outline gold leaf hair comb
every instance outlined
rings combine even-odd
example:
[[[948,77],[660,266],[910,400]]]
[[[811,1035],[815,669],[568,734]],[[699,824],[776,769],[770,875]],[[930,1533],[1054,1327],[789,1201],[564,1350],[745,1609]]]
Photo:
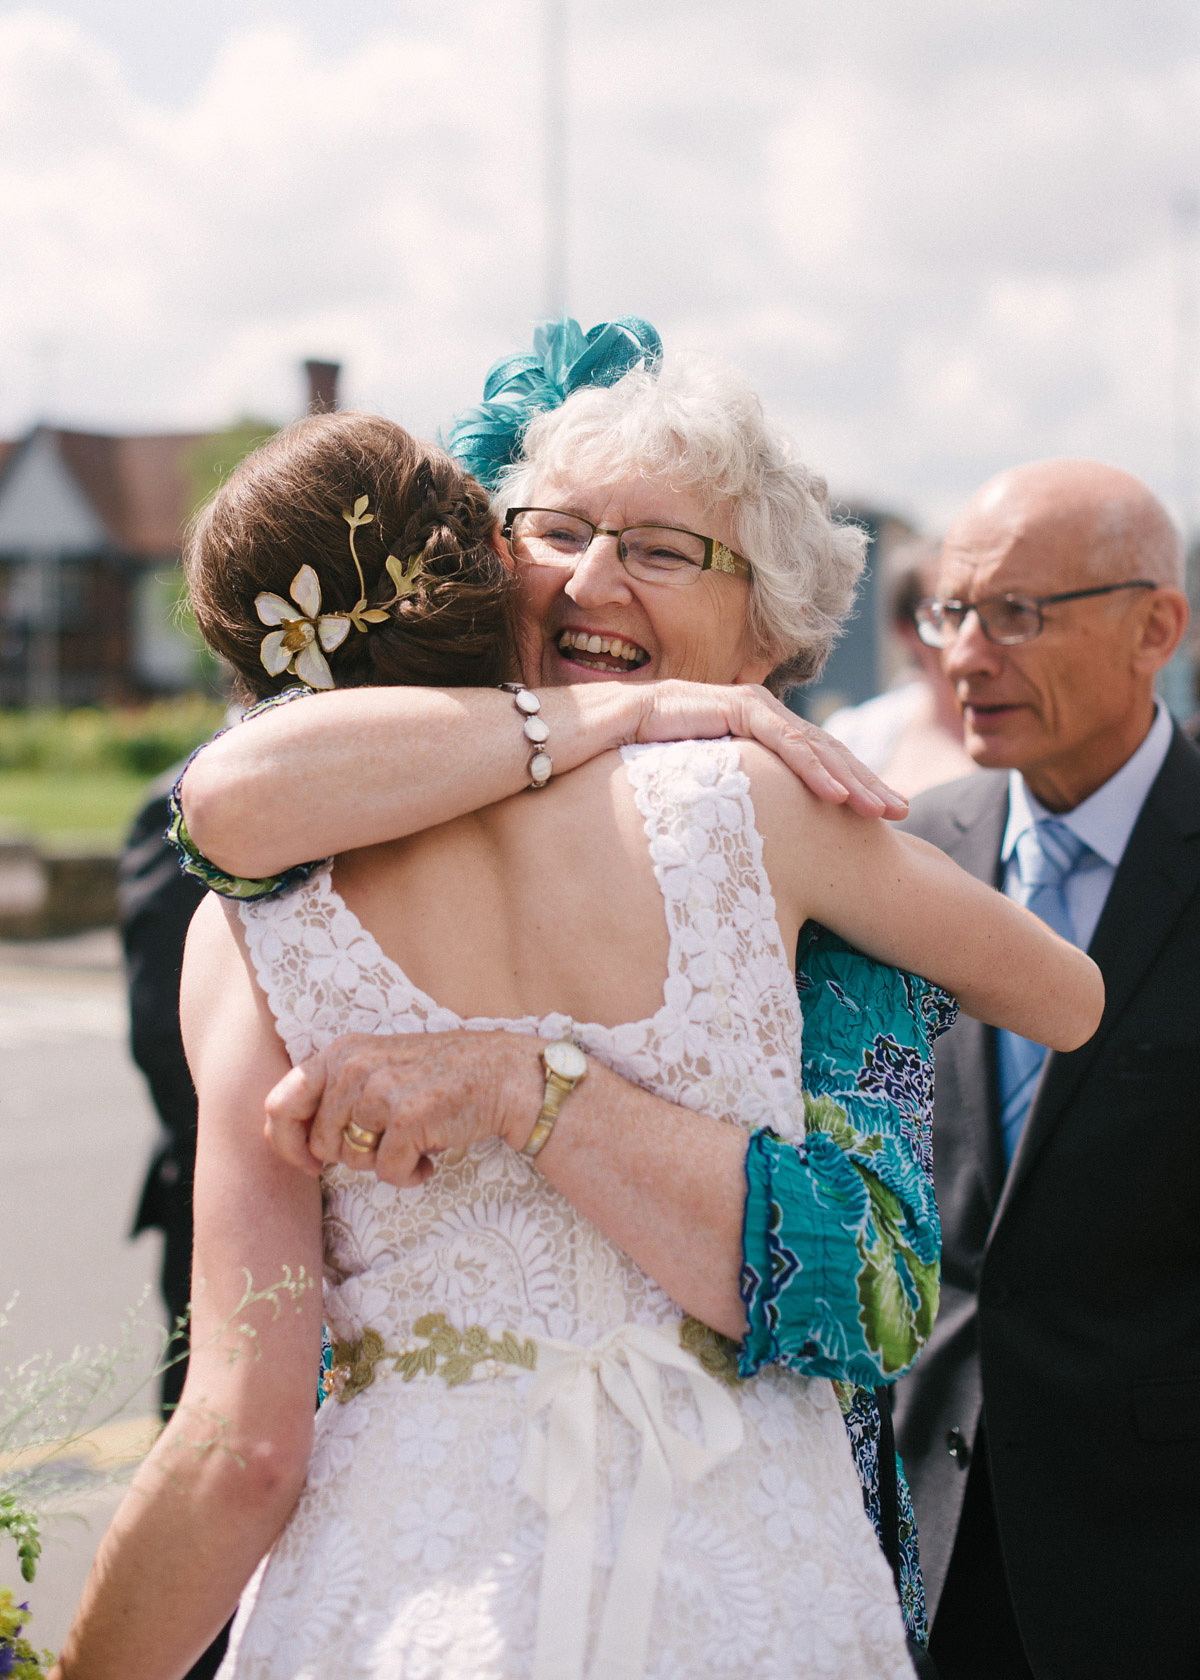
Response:
[[[260,661],[273,677],[289,671],[313,689],[333,689],[334,681],[325,654],[335,651],[345,640],[351,628],[365,634],[372,625],[387,622],[396,603],[416,592],[422,569],[421,554],[414,554],[407,562],[390,553],[384,563],[396,591],[384,607],[368,608],[364,579],[355,544],[356,529],[374,520],[366,494],[357,497],[352,512],[344,509],[342,516],[349,526],[349,544],[360,587],[360,598],[350,612],[321,614],[321,586],[315,570],[307,563],[298,570],[289,587],[290,602],[271,592],[261,592],[254,600],[259,621],[274,628],[261,640]]]

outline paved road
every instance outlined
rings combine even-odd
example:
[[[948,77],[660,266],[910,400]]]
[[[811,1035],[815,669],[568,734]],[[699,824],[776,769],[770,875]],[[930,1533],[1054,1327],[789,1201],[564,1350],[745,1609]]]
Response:
[[[156,1125],[144,1085],[127,1051],[127,1017],[115,935],[106,933],[31,945],[0,942],[0,1307],[16,1294],[8,1326],[0,1330],[0,1370],[35,1354],[62,1361],[77,1347],[111,1346],[120,1336],[124,1319],[149,1290],[141,1315],[153,1323],[161,1320],[155,1288],[161,1240],[152,1232],[131,1243],[127,1236]],[[79,1506],[86,1523],[54,1525],[30,1597],[36,1618],[29,1631],[35,1642],[58,1646],[94,1545],[116,1500],[111,1489],[97,1489],[81,1476]],[[11,1543],[0,1537],[0,1583],[19,1586]],[[152,1411],[155,1397],[149,1390],[128,1407],[134,1414]]]

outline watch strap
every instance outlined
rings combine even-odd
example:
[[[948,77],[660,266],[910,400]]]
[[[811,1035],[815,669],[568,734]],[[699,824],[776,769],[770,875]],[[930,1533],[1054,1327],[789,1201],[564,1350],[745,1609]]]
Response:
[[[578,1080],[565,1078],[547,1067],[545,1071],[545,1089],[543,1103],[529,1138],[519,1153],[526,1159],[534,1160],[547,1143],[556,1123],[563,1100],[576,1086]]]

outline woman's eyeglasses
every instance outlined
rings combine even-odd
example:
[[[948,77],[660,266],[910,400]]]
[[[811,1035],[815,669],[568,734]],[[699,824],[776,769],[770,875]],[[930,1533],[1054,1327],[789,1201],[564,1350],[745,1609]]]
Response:
[[[1127,589],[1158,588],[1151,580],[1133,580],[1126,582],[1036,597],[1010,593],[975,602],[931,599],[920,602],[914,612],[919,637],[927,646],[940,649],[947,647],[957,637],[968,614],[975,611],[984,636],[994,644],[1005,646],[1019,645],[1037,639],[1044,627],[1043,608],[1048,605],[1107,594]]]
[[[522,563],[571,571],[576,567],[597,535],[615,537],[620,561],[630,576],[645,582],[678,586],[689,586],[707,569],[747,578],[753,575],[749,562],[716,539],[677,528],[651,525],[637,525],[616,530],[598,527],[577,515],[541,508],[507,509],[502,532],[515,559]]]

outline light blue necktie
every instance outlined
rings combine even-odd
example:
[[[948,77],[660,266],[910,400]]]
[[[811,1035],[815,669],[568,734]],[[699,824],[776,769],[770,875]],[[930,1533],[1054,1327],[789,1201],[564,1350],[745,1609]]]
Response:
[[[1065,893],[1066,881],[1092,849],[1059,819],[1043,818],[1021,834],[1014,848],[1020,885],[1016,898],[1063,938],[1076,943]],[[1046,1053],[1046,1048],[1007,1031],[998,1032],[998,1059],[1001,1105],[1001,1122],[1007,1163],[1011,1161],[1022,1131]]]

